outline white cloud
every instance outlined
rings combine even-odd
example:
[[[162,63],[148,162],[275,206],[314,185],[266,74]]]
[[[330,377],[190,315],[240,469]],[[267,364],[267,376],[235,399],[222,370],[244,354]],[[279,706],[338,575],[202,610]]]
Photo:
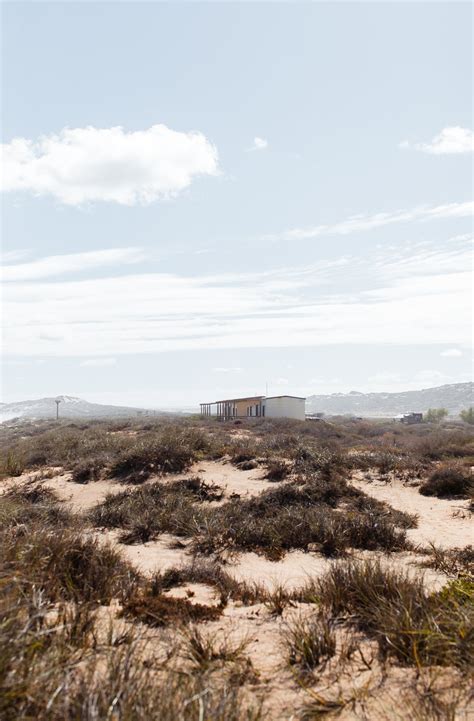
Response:
[[[463,354],[461,350],[457,348],[452,348],[444,350],[439,354],[443,357],[461,357]]]
[[[471,335],[469,249],[462,244],[457,249],[448,244],[440,251],[408,244],[380,250],[379,256],[344,258],[345,262],[320,263],[260,272],[220,274],[197,277],[152,272],[63,282],[25,281],[5,284],[5,344],[10,355],[44,357],[55,355],[110,358],[127,353],[152,353],[182,349],[276,347],[312,347],[330,344],[442,344],[447,348],[468,345]]]
[[[438,155],[445,154],[474,153],[474,134],[472,130],[456,126],[443,128],[444,129],[428,143],[420,143],[412,145],[407,141],[400,142],[400,147],[405,148],[413,147],[417,150],[428,153]]]
[[[258,137],[254,137],[253,143],[252,150],[263,150],[267,148],[268,146],[268,142],[266,139],[256,136]]]
[[[93,359],[88,359],[81,362],[79,366],[86,367],[106,367],[115,366],[117,362],[115,358],[91,358]]]
[[[0,268],[3,281],[17,281],[32,280],[93,269],[116,264],[129,264],[141,261],[145,257],[141,248],[116,248],[79,253],[50,256],[23,264],[7,265]]]
[[[41,137],[35,141],[19,137],[2,146],[3,168],[2,188],[6,191],[29,191],[36,195],[51,195],[67,205],[78,205],[93,201],[109,201],[125,205],[148,204],[160,199],[174,197],[189,186],[196,176],[218,174],[218,151],[202,133],[174,131],[160,123],[142,131],[125,132],[122,127],[100,128],[89,127],[72,129],[64,128],[60,133]]]
[[[29,249],[18,249],[16,250],[6,251],[2,252],[1,258],[3,263],[15,263],[25,259],[32,253]]]
[[[371,230],[385,226],[404,222],[448,218],[455,218],[468,217],[474,215],[474,201],[469,201],[460,203],[450,203],[431,207],[423,206],[412,209],[378,213],[370,215],[357,214],[345,220],[332,224],[325,224],[304,228],[295,228],[275,234],[263,236],[261,240],[301,240],[328,235],[344,235]]]

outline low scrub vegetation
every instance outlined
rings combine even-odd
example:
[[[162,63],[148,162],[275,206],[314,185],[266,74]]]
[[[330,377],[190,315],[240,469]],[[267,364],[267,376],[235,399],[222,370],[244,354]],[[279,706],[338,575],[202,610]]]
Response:
[[[471,472],[464,469],[462,466],[450,464],[441,466],[430,475],[428,479],[420,488],[420,493],[427,496],[435,496],[439,498],[465,498],[472,497],[474,493],[474,483]]]
[[[81,528],[59,504],[51,492],[40,488],[32,488],[22,492],[12,492],[2,497],[0,563],[5,573],[10,574],[20,588],[33,584],[37,592],[44,594],[52,601],[72,601],[84,603],[109,603],[112,598],[122,598],[134,588],[138,580],[138,573],[123,560],[118,550],[83,533]]]
[[[443,573],[450,577],[457,578],[467,577],[474,581],[474,548],[471,544],[463,548],[455,548],[443,549],[432,544],[430,548],[430,554],[429,559],[425,561],[425,565]]]
[[[437,593],[428,594],[421,578],[410,577],[407,573],[386,568],[379,562],[354,563],[348,562],[334,565],[327,575],[320,579],[309,592],[314,594],[314,599],[334,618],[346,619],[348,623],[377,641],[381,658],[394,657],[403,664],[419,666],[432,665],[470,667],[474,662],[474,583],[467,579],[460,583],[455,581]]]
[[[464,423],[413,427],[349,419],[316,423],[263,419],[233,424],[194,420],[135,419],[131,421],[21,424],[0,430],[0,471],[3,478],[0,517],[0,718],[15,719],[146,721],[157,718],[161,721],[261,721],[268,689],[257,668],[267,645],[275,642],[275,673],[284,673],[289,692],[311,700],[305,707],[290,707],[295,720],[356,708],[363,694],[376,696],[380,687],[356,686],[365,674],[382,679],[380,690],[393,672],[413,679],[412,718],[454,718],[447,697],[422,682],[433,670],[454,683],[469,675],[474,663],[474,619],[473,552],[472,547],[416,549],[411,547],[407,531],[417,526],[417,517],[374,499],[349,481],[363,477],[422,481],[421,492],[445,498],[471,498],[472,486],[467,470],[474,457],[472,438]],[[326,573],[299,588],[240,581],[232,565],[241,552],[254,552],[276,561],[295,549],[332,558]],[[170,548],[179,547],[190,561],[146,576],[124,559],[146,551],[120,545],[145,543],[171,533]],[[262,480],[262,492],[239,496],[228,486],[210,481],[209,469],[194,462],[220,458],[237,481],[237,491],[245,487],[245,468],[259,468],[251,477],[251,493]],[[44,480],[59,472],[58,493],[69,483],[74,495],[101,496],[106,481],[114,491],[84,513],[60,501]],[[415,567],[403,572],[394,553],[407,550],[424,552],[420,562],[444,575],[444,586],[432,593]],[[328,691],[335,678],[352,678],[355,686],[333,694]],[[282,718],[272,705],[266,718]]]
[[[287,550],[296,549],[308,550],[310,546],[326,555],[341,555],[348,547],[371,549],[398,550],[409,547],[404,530],[394,525],[400,522],[400,516],[391,517],[391,509],[383,503],[368,503],[366,510],[361,502],[365,495],[342,480],[338,482],[313,475],[304,484],[284,483],[249,500],[232,500],[218,508],[208,511],[193,534],[193,548],[202,553],[219,552],[226,549],[258,551],[273,559],[280,558]],[[405,528],[416,525],[415,519],[401,514]]]
[[[147,664],[147,643],[134,631],[115,632],[112,627],[104,633],[94,611],[87,604],[51,605],[45,596],[31,586],[19,593],[17,589],[2,586],[0,598],[2,662],[0,666],[0,716],[7,721],[22,719],[47,719],[51,721],[76,721],[80,719],[123,719],[173,721],[198,721],[204,718],[219,721],[258,721],[263,718],[259,703],[249,703],[230,673],[223,677],[221,667],[215,673],[212,666],[181,674],[170,662],[165,669],[149,653]]]
[[[152,626],[178,625],[191,622],[215,620],[221,615],[223,608],[194,603],[186,599],[152,593],[148,588],[128,597],[123,606],[122,613],[125,617],[132,618]]]
[[[284,483],[249,500],[233,499],[217,507],[206,508],[202,503],[204,492],[214,498],[215,491],[195,482],[190,484],[181,482],[170,484],[156,482],[137,489],[109,496],[89,513],[89,517],[96,526],[123,529],[121,540],[126,543],[146,542],[165,532],[189,538],[194,551],[205,554],[218,553],[227,550],[254,550],[276,560],[287,551],[295,548],[306,550],[312,545],[326,555],[341,555],[349,548],[398,550],[410,548],[404,529],[416,525],[416,519],[406,514],[394,511],[385,504],[369,499],[361,492],[342,481],[326,480],[315,475],[304,484]]]

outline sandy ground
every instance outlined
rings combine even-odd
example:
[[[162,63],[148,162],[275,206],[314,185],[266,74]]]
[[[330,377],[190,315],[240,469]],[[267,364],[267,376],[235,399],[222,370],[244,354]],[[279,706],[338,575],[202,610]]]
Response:
[[[171,480],[193,476],[199,476],[205,481],[209,483],[214,483],[221,487],[225,492],[225,497],[229,497],[233,494],[238,494],[243,498],[257,495],[266,488],[275,487],[276,484],[263,478],[266,469],[262,466],[248,471],[241,470],[229,463],[222,461],[203,461],[193,465],[189,472],[185,474],[178,474],[175,476],[167,476]]]
[[[305,584],[309,578],[321,575],[330,566],[330,561],[322,556],[301,551],[290,551],[280,560],[275,562],[253,553],[247,553],[237,554],[233,561],[226,565],[226,571],[237,580],[250,583],[254,582],[261,584],[269,590],[282,586],[288,589],[295,589]]]
[[[42,478],[42,472],[26,474],[4,481],[1,488],[2,492],[14,487],[21,486],[38,480],[43,486],[51,489],[57,494],[58,498],[70,504],[72,510],[78,512],[86,510],[103,501],[106,495],[120,492],[138,487],[127,485],[111,479],[90,482],[86,484],[79,484],[72,481],[70,473],[61,473],[62,469],[46,469],[46,475],[52,474],[52,478]],[[274,487],[275,484],[262,478],[265,472],[265,467],[260,467],[247,471],[243,471],[224,461],[205,461],[194,464],[186,473],[172,474],[163,477],[155,476],[149,478],[147,484],[156,481],[170,482],[185,478],[199,476],[206,482],[216,484],[224,490],[224,500],[235,494],[244,497],[248,497],[259,494],[264,488]]]
[[[425,546],[431,543],[444,548],[461,547],[474,543],[474,525],[472,519],[467,511],[468,501],[440,499],[421,495],[416,487],[405,485],[401,481],[394,479],[387,483],[382,481],[363,481],[361,473],[357,479],[356,475],[352,483],[357,487],[378,500],[387,502],[395,509],[418,515],[418,528],[407,530],[407,535],[413,543]]]
[[[298,710],[317,696],[339,699],[353,694],[357,701],[348,703],[338,716],[339,721],[404,721],[411,718],[410,711],[403,708],[399,713],[385,712],[390,705],[398,705],[397,693],[414,680],[412,670],[389,669],[388,677],[382,679],[377,664],[367,667],[357,654],[346,668],[343,664],[336,667],[332,678],[327,672],[308,681],[299,682],[287,663],[283,636],[288,624],[297,614],[309,612],[310,607],[293,604],[285,609],[282,616],[273,616],[264,604],[245,606],[237,602],[229,602],[220,619],[199,626],[204,632],[216,637],[248,642],[245,651],[256,672],[256,683],[248,687],[255,696],[265,695],[270,720],[289,721],[298,718]],[[394,480],[389,483],[363,480],[362,474],[352,480],[355,486],[400,510],[419,514],[419,528],[407,531],[413,543],[426,546],[430,541],[445,547],[462,546],[474,542],[472,524],[467,514],[454,517],[452,512],[465,509],[467,502],[443,500],[421,496],[417,489]],[[292,550],[276,563],[254,553],[234,554],[223,568],[238,580],[262,584],[271,590],[280,585],[290,589],[304,585],[308,578],[320,576],[332,562],[318,554]],[[147,574],[187,564],[192,560],[181,540],[165,533],[156,541],[134,545],[118,544],[119,532],[103,530],[94,534],[119,546],[123,555],[141,571]],[[277,484],[262,479],[264,468],[242,471],[223,461],[206,461],[194,465],[187,473],[165,477],[168,481],[199,475],[202,479],[224,488],[226,498],[237,492],[241,497],[251,496]],[[80,484],[72,483],[70,473],[60,473],[40,481],[78,512],[88,509],[105,498],[108,493],[120,492],[128,486],[109,480]],[[353,552],[355,558],[379,557],[386,564],[405,568],[413,575],[423,574],[428,588],[435,590],[446,582],[446,577],[429,569],[420,569],[421,556],[413,553],[400,553],[385,556],[370,552]],[[215,605],[219,600],[214,589],[202,583],[190,583],[168,590],[168,595],[187,599],[192,603]],[[170,643],[176,643],[176,628],[170,640],[162,631],[143,626],[144,633],[156,650],[165,656]],[[4,489],[34,480],[30,474],[1,484]],[[469,713],[456,718],[467,721],[474,717]],[[365,657],[370,660],[370,648]],[[335,665],[343,663],[336,659]]]
[[[118,546],[123,556],[133,564],[138,570],[147,575],[159,571],[164,572],[171,568],[183,565],[189,563],[190,559],[186,552],[186,547],[178,548],[174,547],[176,542],[182,540],[168,534],[162,534],[159,539],[141,544],[119,544],[118,539],[120,532],[116,530],[105,530],[96,534],[100,538]]]

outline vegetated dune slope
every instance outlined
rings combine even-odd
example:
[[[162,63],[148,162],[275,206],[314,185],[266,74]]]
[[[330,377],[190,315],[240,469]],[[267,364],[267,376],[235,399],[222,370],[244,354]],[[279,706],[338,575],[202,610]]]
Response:
[[[463,427],[409,429],[352,421],[334,425],[260,421],[243,427],[209,422],[135,423],[33,426],[3,440],[4,477],[1,482],[2,560],[6,580],[4,642],[11,651],[6,661],[0,708],[5,718],[75,718],[85,703],[101,718],[119,694],[117,718],[308,719],[324,715],[341,719],[470,718],[473,710],[468,681],[473,662],[473,579],[471,470],[473,436]],[[21,633],[37,644],[37,592],[41,594],[41,613],[53,642],[27,661],[20,643]],[[420,493],[441,468],[443,478],[456,479],[458,495],[438,498]],[[26,673],[28,691],[17,683],[21,667]],[[46,666],[55,670],[39,688]],[[136,670],[133,679],[125,672],[131,662]]]

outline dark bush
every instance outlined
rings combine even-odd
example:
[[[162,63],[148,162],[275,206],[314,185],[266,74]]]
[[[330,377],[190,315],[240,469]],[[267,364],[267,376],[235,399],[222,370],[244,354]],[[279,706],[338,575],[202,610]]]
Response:
[[[170,487],[170,491],[190,493],[200,502],[209,501],[218,501],[222,499],[224,494],[223,490],[216,484],[212,483],[208,483],[200,478],[199,476],[184,479],[174,482]]]
[[[291,472],[291,467],[288,463],[283,460],[278,459],[274,459],[269,461],[267,465],[267,470],[264,476],[264,478],[273,482],[279,482],[284,480]]]
[[[99,479],[103,468],[102,464],[98,461],[92,460],[78,463],[73,468],[71,477],[73,482],[81,484],[85,484]]]
[[[427,496],[435,496],[439,498],[467,498],[473,493],[474,487],[472,476],[465,471],[462,467],[451,465],[446,465],[437,469],[419,489],[420,493]]]
[[[193,603],[184,598],[175,598],[161,594],[156,595],[139,592],[126,600],[122,609],[122,615],[128,618],[132,618],[148,625],[156,627],[170,625],[179,625],[185,623],[216,620],[222,613],[222,606],[208,606],[197,603]]]

